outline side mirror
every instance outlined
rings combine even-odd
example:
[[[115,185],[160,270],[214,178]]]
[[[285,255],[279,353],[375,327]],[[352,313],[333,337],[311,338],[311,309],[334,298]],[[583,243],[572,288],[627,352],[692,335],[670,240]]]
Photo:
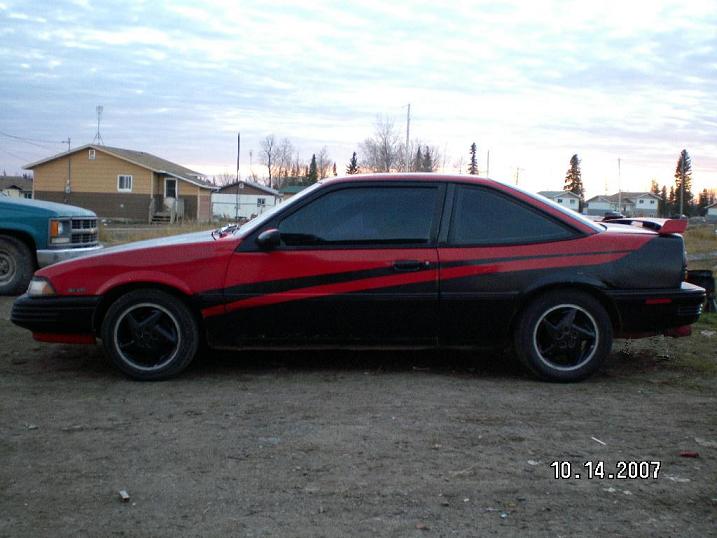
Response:
[[[277,229],[269,229],[260,233],[256,239],[256,243],[260,248],[268,250],[279,246],[281,242],[281,232]]]

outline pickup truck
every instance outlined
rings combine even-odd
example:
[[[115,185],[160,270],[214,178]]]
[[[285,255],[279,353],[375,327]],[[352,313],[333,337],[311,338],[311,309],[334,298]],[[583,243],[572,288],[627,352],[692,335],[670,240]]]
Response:
[[[15,295],[24,292],[36,269],[61,261],[99,251],[103,248],[98,241],[97,215],[91,211],[74,206],[38,200],[14,198],[0,195],[0,295]]]

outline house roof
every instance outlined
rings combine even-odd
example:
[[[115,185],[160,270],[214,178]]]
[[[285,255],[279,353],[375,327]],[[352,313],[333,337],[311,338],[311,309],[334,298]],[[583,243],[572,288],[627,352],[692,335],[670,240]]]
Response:
[[[552,199],[559,197],[566,197],[564,196],[573,197],[577,199],[581,197],[570,191],[561,190],[563,191],[539,191],[538,194],[546,197]]]
[[[28,192],[32,190],[33,183],[32,182],[32,178],[29,178],[21,176],[0,176],[0,190],[11,188],[16,188],[22,191]]]
[[[626,202],[631,202],[641,197],[651,197],[657,200],[662,199],[658,196],[651,192],[632,192],[624,191],[609,195],[599,195],[589,199],[588,202],[599,200],[605,201],[613,203],[618,203],[619,201]]]
[[[280,192],[276,190],[261,184],[249,181],[242,180],[238,182],[236,181],[225,185],[218,189],[218,193],[226,190],[230,190],[239,184],[244,184],[245,186],[253,188],[267,193],[276,196],[281,196]]]
[[[288,185],[281,188],[280,191],[283,194],[297,194],[297,193],[302,191],[303,190],[308,186],[304,185]]]
[[[69,153],[72,154],[89,149],[94,149],[151,170],[157,173],[161,173],[172,176],[196,185],[203,188],[215,189],[214,185],[204,178],[203,174],[184,167],[178,164],[145,152],[101,145],[89,144],[74,149]],[[26,165],[22,168],[28,169],[32,169],[40,165],[67,156],[68,152],[64,152]]]

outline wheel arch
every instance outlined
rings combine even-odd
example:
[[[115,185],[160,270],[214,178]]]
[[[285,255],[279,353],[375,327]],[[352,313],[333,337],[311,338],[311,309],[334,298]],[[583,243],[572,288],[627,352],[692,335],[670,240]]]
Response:
[[[22,242],[30,251],[32,257],[32,261],[34,269],[37,270],[38,266],[37,257],[37,248],[34,239],[31,234],[20,230],[4,229],[0,229],[0,238],[7,237]]]
[[[600,303],[607,313],[614,331],[617,332],[621,325],[621,319],[619,311],[613,300],[599,288],[593,284],[578,282],[562,283],[557,282],[543,285],[530,290],[520,297],[514,310],[509,329],[509,334],[513,334],[522,314],[528,306],[531,303],[539,297],[555,291],[579,291],[588,294]]]
[[[143,289],[163,291],[182,301],[196,319],[199,327],[203,329],[203,320],[200,309],[190,296],[178,288],[170,285],[149,281],[133,281],[135,282],[120,284],[111,288],[105,292],[95,310],[93,321],[93,326],[95,333],[99,334],[103,322],[107,312],[112,304],[123,295],[130,292]]]

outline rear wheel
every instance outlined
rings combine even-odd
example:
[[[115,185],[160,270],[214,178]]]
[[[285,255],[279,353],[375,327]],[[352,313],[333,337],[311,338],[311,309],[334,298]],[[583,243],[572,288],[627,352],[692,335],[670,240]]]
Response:
[[[4,236],[0,238],[0,295],[15,295],[23,293],[26,290],[34,271],[34,263],[33,256],[28,247],[22,242],[14,238]]]
[[[563,290],[548,293],[531,302],[521,316],[514,335],[515,352],[523,364],[533,373],[541,378],[553,381],[576,381],[586,378],[597,370],[610,352],[612,345],[612,329],[609,317],[603,306],[591,296],[583,292]]]
[[[170,378],[178,374],[188,366],[196,355],[200,339],[198,325],[193,315],[182,301],[165,291],[141,289],[127,293],[110,306],[102,325],[101,332],[104,348],[111,361],[126,375],[139,380],[158,380]]]

